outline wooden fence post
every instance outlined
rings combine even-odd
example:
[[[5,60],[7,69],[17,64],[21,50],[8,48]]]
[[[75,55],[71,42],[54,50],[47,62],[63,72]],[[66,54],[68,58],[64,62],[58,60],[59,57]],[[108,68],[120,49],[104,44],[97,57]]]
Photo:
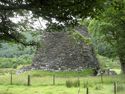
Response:
[[[10,76],[10,83],[12,86],[13,82],[13,75],[11,71]]]
[[[87,86],[86,90],[86,94],[89,94],[89,88]]]
[[[53,75],[53,85],[55,85],[55,75]]]
[[[31,84],[31,82],[30,75],[28,75],[27,84],[29,87]]]
[[[101,82],[103,85],[103,73],[101,71]]]
[[[114,94],[117,94],[117,85],[115,81],[114,84]]]

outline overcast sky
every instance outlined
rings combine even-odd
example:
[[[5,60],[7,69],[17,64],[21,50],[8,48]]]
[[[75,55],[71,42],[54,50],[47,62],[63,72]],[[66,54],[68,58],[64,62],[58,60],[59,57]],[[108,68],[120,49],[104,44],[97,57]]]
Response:
[[[29,22],[34,22],[33,23],[29,25],[32,25],[32,27],[39,29],[39,28],[44,29],[46,28],[46,25],[47,21],[42,19],[43,18],[34,19],[36,20],[32,21],[33,20],[32,17],[27,17]],[[21,22],[21,21],[25,20],[25,17],[21,16],[17,16],[9,19],[11,20],[11,21],[15,23]]]

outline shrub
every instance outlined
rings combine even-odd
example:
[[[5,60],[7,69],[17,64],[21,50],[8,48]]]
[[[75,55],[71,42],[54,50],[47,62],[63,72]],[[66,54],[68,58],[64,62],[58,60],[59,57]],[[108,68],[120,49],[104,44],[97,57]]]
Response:
[[[0,64],[0,68],[12,68],[13,63],[11,62],[3,62]]]
[[[125,90],[125,85],[121,83],[122,84],[118,83],[117,86],[117,91],[120,92]]]
[[[84,84],[84,88],[87,88],[88,86],[88,82],[85,82]]]
[[[70,88],[73,87],[79,87],[80,85],[80,80],[77,80],[73,81],[70,80],[66,81],[66,87]]]
[[[67,80],[69,81],[66,81],[66,87],[71,88],[73,86],[73,82],[71,80]]]
[[[74,83],[74,87],[79,87],[80,85],[80,80],[75,80],[77,81],[74,81],[73,85]]]
[[[95,86],[95,90],[102,90],[103,88],[104,87],[100,84],[99,84]]]
[[[0,68],[17,68],[17,66],[22,65],[24,65],[31,64],[32,60],[32,56],[30,55],[23,55],[25,56],[21,56],[17,58],[0,58]]]

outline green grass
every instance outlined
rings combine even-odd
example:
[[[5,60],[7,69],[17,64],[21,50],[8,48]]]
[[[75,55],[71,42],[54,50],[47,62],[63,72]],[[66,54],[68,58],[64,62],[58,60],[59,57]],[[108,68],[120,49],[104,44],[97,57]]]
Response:
[[[0,94],[78,94],[78,93],[79,87],[72,86],[71,88],[66,87],[66,81],[70,81],[74,82],[78,80],[78,75],[75,75],[78,73],[72,72],[56,72],[38,71],[29,71],[31,72],[26,72],[19,75],[13,74],[13,85],[10,85],[10,75],[8,72],[1,75],[0,76]],[[113,83],[114,81],[119,83],[118,86],[119,91],[118,92],[117,94],[125,94],[125,84],[124,86],[125,80],[124,81],[125,76],[124,75],[110,76],[104,76],[103,79],[103,85],[101,82],[101,77],[99,76],[96,77],[92,76],[83,76],[83,75],[79,77],[80,83],[80,92],[79,94],[85,94],[86,91],[85,84],[88,83],[89,90],[90,94],[113,94]],[[27,86],[27,77],[29,73],[31,76],[31,86]],[[53,75],[54,73],[56,77],[55,80],[55,85],[53,85]],[[83,73],[84,73],[83,71],[78,74]],[[86,71],[88,74],[88,70],[86,70]],[[67,74],[67,76],[63,75],[66,74]],[[37,75],[40,74],[42,75]]]
[[[59,84],[65,84],[66,80],[69,80],[67,79],[72,80],[77,79],[79,76],[82,80],[82,77],[89,76],[87,75],[92,75],[92,70],[88,70],[90,69],[78,72],[53,72],[38,70],[34,71],[30,71],[17,75],[17,74],[13,74],[13,81],[14,81],[13,83],[17,85],[23,85],[27,83],[27,76],[29,75],[31,76],[32,84],[35,85],[50,85],[52,84],[53,76],[54,74],[56,78],[56,83]],[[13,73],[16,71],[14,70],[9,69],[5,71],[4,70],[6,69],[2,70],[1,68],[0,73],[1,73],[0,78],[0,84],[9,84],[10,82],[10,72],[13,71]]]
[[[74,83],[77,81],[79,76],[80,86],[80,92],[79,94],[86,94],[86,87],[89,87],[89,94],[114,94],[113,91],[113,82],[118,82],[118,90],[117,94],[125,94],[125,79],[124,81],[125,76],[124,75],[110,76],[103,76],[103,83],[102,85],[101,78],[102,77],[98,76],[97,77],[91,76],[93,73],[94,72],[90,69],[84,70],[85,71],[73,72],[54,72],[38,70],[34,71],[28,71],[19,75],[15,74],[16,70],[17,69],[7,68],[4,69],[0,69],[0,94],[78,94],[78,93],[79,87],[75,87],[74,85],[71,87],[67,87],[66,85],[66,81],[70,81]],[[115,70],[118,74],[120,74],[119,63],[118,65],[117,61],[113,61],[110,59],[104,57],[100,57],[99,60],[102,68],[114,68],[111,70]],[[13,65],[19,60],[15,58],[11,59],[3,58],[1,59],[0,57],[0,65],[2,64],[1,62],[12,62],[10,61],[14,62],[7,67],[13,67],[10,65]],[[24,58],[25,59],[20,58],[20,60],[17,65],[18,66],[17,68],[25,64],[29,64],[28,63],[24,61],[28,61]],[[29,74],[31,77],[31,86],[27,86],[27,78]],[[10,85],[10,74],[11,70],[13,73],[13,85]],[[53,85],[53,75],[55,75],[55,85]],[[6,63],[5,66],[6,68]],[[28,60],[30,60],[29,58]]]
[[[29,71],[23,74],[31,74],[31,75],[36,77],[49,76],[53,76],[54,75],[60,77],[65,77],[66,76],[71,77],[69,76],[73,77],[84,76],[92,75],[93,73],[94,72],[90,69],[85,69],[87,70],[80,71],[76,72],[78,71],[70,71],[56,72],[46,71],[38,70],[36,71],[32,70],[34,71]]]
[[[7,85],[3,85],[1,86],[0,84],[0,94],[78,94],[78,93],[79,88],[74,87],[70,88],[68,88],[64,86],[28,86],[30,87],[26,86],[19,86],[15,85],[9,86],[11,85],[5,86]],[[101,85],[103,86],[99,85],[98,87],[102,86],[100,87],[102,88],[98,89],[96,87],[98,86],[96,85],[93,87],[89,87],[89,94],[114,94],[113,91],[113,85],[111,84],[109,85]],[[79,94],[86,94],[86,88],[83,88],[81,85],[80,89],[80,93]],[[120,91],[116,94],[124,94],[125,92],[125,90],[121,91]]]
[[[74,81],[78,79],[78,76],[82,85],[83,84],[87,82],[89,82],[89,84],[94,85],[95,83],[100,84],[101,82],[101,77],[99,76],[95,77],[90,75],[92,71],[93,70],[88,70],[77,72],[53,72],[38,70],[35,71],[29,71],[18,75],[18,74],[13,74],[13,80],[13,84],[18,85],[26,85],[27,83],[27,76],[30,75],[31,77],[31,81],[32,85],[36,86],[39,85],[52,85],[53,81],[53,75],[55,75],[56,83],[58,85],[64,85],[67,80],[69,80]],[[5,70],[7,69],[1,69],[0,72],[1,73],[0,76],[0,83],[1,85],[5,84],[6,85],[10,83],[10,73],[12,70],[10,69]],[[114,82],[114,81],[125,82],[125,80],[123,79],[125,76],[121,75],[116,75],[118,76],[103,76],[103,82],[106,84],[110,84]],[[13,73],[16,71],[14,70],[13,70]]]

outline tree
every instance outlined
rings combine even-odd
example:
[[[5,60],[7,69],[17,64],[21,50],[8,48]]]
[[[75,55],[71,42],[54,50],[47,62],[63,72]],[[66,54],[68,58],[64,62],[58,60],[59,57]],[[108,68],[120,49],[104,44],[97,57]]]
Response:
[[[100,32],[100,28],[102,28],[102,24],[104,23],[96,19],[90,19],[89,26],[88,24],[88,29],[90,33],[91,37],[91,39],[96,50],[99,55],[104,56],[110,58],[116,58],[117,55],[115,54],[117,54],[116,51],[115,47],[110,44],[107,40],[107,38],[104,33],[103,34],[101,30]]]
[[[10,17],[15,17],[16,15],[20,15],[24,16],[27,12],[28,11],[32,12],[33,17],[39,18],[40,17],[48,21],[48,26],[53,27],[53,22],[55,27],[55,24],[59,26],[59,27],[66,26],[70,24],[77,24],[77,19],[82,18],[84,18],[90,16],[94,16],[96,12],[100,9],[102,5],[105,0],[69,0],[0,0],[0,38],[1,36],[3,40],[12,39],[16,40],[18,42],[22,42],[20,43],[24,44],[23,41],[19,40],[24,36],[20,36],[20,35],[17,29],[18,25],[14,24],[10,19]],[[56,23],[52,21],[55,20],[56,20]]]
[[[124,18],[125,12],[125,1],[123,0],[113,0],[113,2],[108,2],[107,7],[106,7],[104,12],[99,16],[98,23],[100,23],[95,25],[99,25],[95,27],[99,29],[95,29],[97,30],[101,33],[105,35],[106,41],[111,44],[114,49],[115,47],[115,52],[116,52],[118,57],[119,57],[121,65],[121,69],[125,75],[125,48],[124,50],[125,46],[125,41],[124,43],[125,39],[125,16]]]

